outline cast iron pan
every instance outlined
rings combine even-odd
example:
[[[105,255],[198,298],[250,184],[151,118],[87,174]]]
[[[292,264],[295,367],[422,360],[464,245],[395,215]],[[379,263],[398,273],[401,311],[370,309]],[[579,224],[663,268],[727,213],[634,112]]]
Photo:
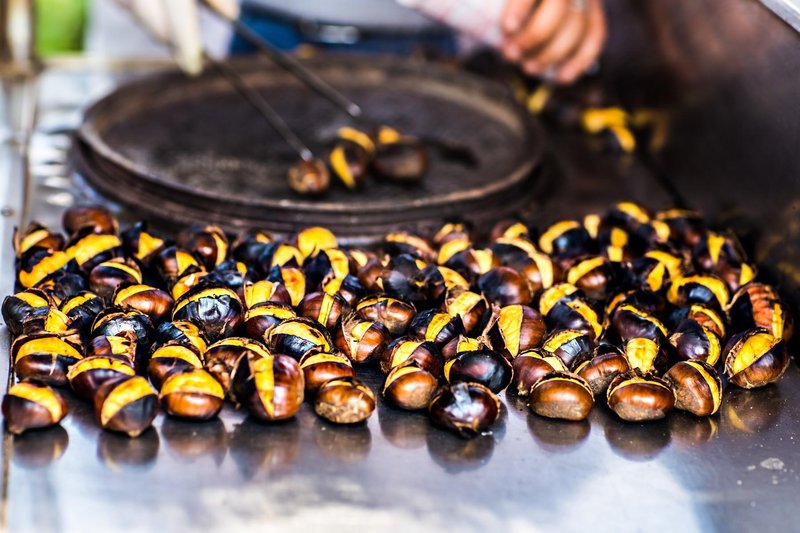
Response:
[[[211,70],[193,80],[176,71],[160,74],[123,86],[91,106],[86,113],[72,152],[75,169],[103,196],[127,206],[137,215],[173,224],[197,221],[217,223],[229,230],[253,227],[286,233],[304,225],[326,225],[350,241],[368,241],[395,227],[433,223],[445,218],[460,217],[484,224],[510,214],[529,203],[540,155],[541,133],[506,88],[443,65],[399,59],[335,56],[308,59],[309,66],[364,106],[367,115],[412,134],[442,139],[469,147],[478,158],[477,166],[468,166],[432,151],[431,170],[421,186],[408,187],[370,179],[366,187],[354,193],[337,186],[322,200],[308,200],[289,190],[284,176],[297,157],[223,78]],[[245,58],[231,62],[251,86],[262,92],[309,145],[321,154],[338,127],[349,124],[346,116],[313,94],[287,74],[260,58]]]

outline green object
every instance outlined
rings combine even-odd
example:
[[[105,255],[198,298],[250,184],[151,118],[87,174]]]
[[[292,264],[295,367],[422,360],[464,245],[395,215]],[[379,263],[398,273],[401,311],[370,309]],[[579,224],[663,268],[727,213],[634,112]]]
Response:
[[[80,52],[83,48],[88,6],[88,0],[35,0],[36,12],[36,45],[37,53],[42,57],[71,52]]]

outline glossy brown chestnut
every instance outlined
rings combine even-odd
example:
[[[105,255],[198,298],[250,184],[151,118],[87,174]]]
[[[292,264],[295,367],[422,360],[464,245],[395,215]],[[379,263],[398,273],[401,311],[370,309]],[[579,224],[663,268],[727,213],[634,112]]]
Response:
[[[448,383],[468,382],[481,384],[489,388],[492,392],[497,393],[505,389],[511,382],[513,374],[512,365],[500,353],[487,349],[479,349],[460,353],[446,363],[444,369],[444,376]]]
[[[315,321],[305,318],[294,318],[285,320],[267,332],[267,344],[272,352],[288,355],[299,361],[307,354],[313,352],[330,352],[332,348],[332,342],[326,329]]]
[[[539,246],[542,251],[554,257],[576,257],[592,252],[593,241],[590,235],[584,226],[579,222],[575,220],[563,220],[555,223],[548,227],[541,235],[539,239]]]
[[[568,369],[573,369],[592,357],[594,348],[594,344],[591,337],[582,331],[574,330],[562,330],[551,332],[544,340],[541,348],[543,353],[553,355],[559,357]]]
[[[594,404],[594,395],[589,385],[583,378],[568,372],[554,372],[541,378],[530,389],[529,406],[534,413],[544,417],[574,421],[584,420],[590,412]]]
[[[44,292],[38,289],[30,289],[5,297],[2,306],[2,317],[12,336],[16,336],[22,333],[22,326],[25,319],[31,316],[36,309],[46,309],[50,307],[52,302],[48,295]]]
[[[161,389],[163,382],[173,373],[204,368],[203,359],[191,345],[184,344],[179,341],[171,341],[156,349],[152,354],[149,361],[147,369],[147,373],[151,381],[156,388]]]
[[[690,304],[692,305],[676,309],[669,317],[670,326],[673,328],[677,327],[683,320],[693,320],[713,333],[719,338],[723,339],[727,338],[727,324],[722,314],[714,309],[700,304]]]
[[[330,175],[324,162],[318,159],[312,159],[308,160],[301,160],[290,168],[288,174],[288,183],[291,189],[300,194],[306,196],[321,196],[327,193],[330,187]]]
[[[132,366],[136,365],[136,347],[137,343],[134,335],[129,331],[124,331],[117,335],[101,335],[94,337],[86,344],[85,353],[85,357],[94,357],[98,356],[114,358]]]
[[[686,246],[692,247],[696,245],[701,239],[705,231],[705,225],[702,215],[695,211],[674,208],[657,213],[656,219],[664,222],[670,227],[670,236]]]
[[[338,424],[352,424],[362,422],[371,416],[375,409],[376,403],[374,394],[370,388],[354,377],[342,377],[325,382],[318,390],[314,405],[315,412],[321,417]]]
[[[667,369],[668,359],[668,355],[661,342],[645,338],[635,338],[629,340],[624,347],[625,356],[631,368],[636,369],[644,373],[653,373],[660,375]]]
[[[197,286],[179,298],[175,303],[172,314],[172,320],[186,320],[196,324],[208,339],[214,341],[231,335],[241,325],[243,318],[243,306],[235,292],[226,287],[209,287]]]
[[[2,411],[6,427],[12,434],[18,435],[29,430],[49,427],[59,423],[68,413],[67,405],[63,398],[57,391],[46,385],[29,382],[21,382],[10,387],[2,402]]]
[[[105,381],[122,376],[132,376],[136,374],[132,364],[118,358],[105,356],[91,356],[80,360],[69,368],[67,378],[72,389],[78,396],[86,400],[92,400],[97,391]]]
[[[540,379],[546,375],[556,371],[566,372],[568,370],[559,357],[551,355],[546,355],[536,350],[529,350],[519,354],[512,362],[513,378],[513,385],[518,395],[524,397],[529,395],[531,387]]]
[[[224,390],[228,392],[231,385],[232,374],[239,359],[246,354],[252,353],[256,357],[267,357],[271,353],[262,342],[241,337],[230,337],[221,340],[209,346],[203,355],[203,365],[222,385]]]
[[[488,303],[484,297],[474,292],[464,290],[448,292],[444,304],[444,308],[451,316],[460,316],[466,334],[470,334],[476,332],[483,326],[489,307]]]
[[[212,270],[218,266],[226,260],[228,253],[229,245],[228,240],[224,232],[220,227],[213,225],[194,224],[179,233],[177,240],[178,245],[191,253],[200,260],[207,270]]]
[[[20,231],[19,228],[15,228],[13,236],[13,245],[17,257],[21,257],[26,252],[32,248],[38,248],[48,250],[61,250],[64,245],[64,237],[58,233],[50,231],[48,228],[36,222],[31,222],[24,231]]]
[[[451,359],[457,355],[458,353],[486,348],[487,344],[483,339],[479,340],[461,335],[459,337],[452,339],[449,343],[442,347],[440,352],[445,361]]]
[[[773,336],[787,340],[791,339],[793,332],[793,319],[789,310],[780,299],[775,290],[770,286],[760,283],[749,283],[738,290],[733,297],[729,307],[727,310],[733,330],[738,332],[756,327],[767,329]]]
[[[156,257],[153,262],[161,278],[167,285],[170,289],[180,279],[192,273],[202,272],[205,270],[197,259],[189,251],[173,246],[169,246],[161,251]]]
[[[474,437],[490,428],[498,418],[500,411],[500,403],[496,396],[485,386],[475,383],[469,383],[463,382],[442,387],[431,400],[429,408],[429,414],[432,421],[438,426],[455,431],[464,437]]]
[[[69,328],[69,318],[62,312],[54,307],[37,308],[22,322],[22,335],[34,335],[40,333],[65,333]]]
[[[618,375],[610,384],[607,390],[607,399],[609,407],[623,420],[635,422],[662,419],[674,407],[675,401],[674,393],[668,383],[654,376],[643,374],[637,370]]]
[[[17,377],[21,380],[31,379],[49,385],[58,386],[65,385],[67,381],[66,373],[69,367],[83,358],[82,349],[77,334],[42,333],[35,335],[18,337],[11,345],[11,357]]]
[[[669,383],[672,388],[676,398],[675,405],[677,409],[688,411],[697,416],[707,416],[715,414],[720,408],[722,396],[722,382],[714,367],[703,361],[693,360],[679,362],[672,366],[664,376],[665,381]]]
[[[245,312],[244,319],[244,327],[247,334],[250,338],[257,339],[264,339],[271,329],[285,320],[298,317],[293,309],[288,305],[275,302],[266,302],[250,308]]]
[[[154,348],[161,346],[171,341],[177,341],[183,344],[193,347],[198,353],[203,354],[207,348],[207,343],[205,339],[197,326],[190,322],[186,321],[175,321],[173,322],[164,322],[156,329]]]
[[[386,179],[403,184],[412,184],[417,183],[423,179],[429,168],[429,158],[428,153],[420,140],[414,137],[402,134],[393,128],[381,126],[377,134],[375,144],[376,148],[372,162],[372,167],[377,175]]]
[[[110,302],[114,293],[118,288],[130,285],[142,284],[142,273],[138,266],[134,263],[121,258],[116,258],[99,264],[92,269],[88,279],[90,290]]]
[[[74,235],[66,245],[65,252],[70,261],[85,274],[89,274],[97,265],[118,257],[122,254],[122,242],[115,234],[97,234],[89,232],[86,227]]]
[[[496,320],[489,330],[489,336],[493,348],[508,358],[513,359],[520,353],[539,345],[545,333],[545,324],[540,314],[533,308],[523,305],[510,305],[504,307],[500,310]]]
[[[137,437],[143,432],[150,427],[158,411],[158,396],[146,379],[140,376],[123,376],[118,378],[107,380],[99,388],[94,398],[95,412],[100,426],[109,430],[124,433],[131,437]]]
[[[786,347],[785,341],[770,334],[768,330],[761,328],[756,328],[734,335],[728,342],[723,353],[725,374],[734,385],[747,389],[761,387],[778,380],[784,373],[789,366],[790,360]]]
[[[383,391],[384,398],[391,404],[404,410],[417,410],[427,408],[438,386],[438,380],[430,373],[412,363],[405,366],[396,367],[388,374],[384,384]]]
[[[388,373],[394,368],[405,365],[412,361],[421,368],[429,372],[437,378],[441,377],[444,363],[443,359],[437,347],[434,343],[413,337],[400,337],[390,343],[382,355],[381,368],[384,373]]]
[[[323,326],[329,329],[333,329],[341,317],[349,314],[351,310],[350,306],[344,298],[337,294],[329,294],[325,292],[314,292],[305,296],[301,302],[299,308],[300,315],[318,322]]]
[[[97,295],[88,291],[82,291],[77,294],[63,301],[60,306],[60,310],[68,316],[70,329],[74,329],[80,332],[83,337],[88,336],[92,325],[97,315],[104,309],[105,305],[104,301]]]
[[[687,319],[682,321],[669,337],[668,341],[673,347],[672,353],[679,361],[692,360],[702,360],[713,366],[719,361],[722,349],[720,340],[717,335],[695,320]]]
[[[660,320],[646,311],[639,309],[632,305],[625,304],[618,307],[613,313],[611,317],[611,324],[607,332],[620,341],[624,343],[634,338],[647,338],[659,342],[667,336],[667,330]]]
[[[381,357],[391,339],[391,334],[382,323],[360,319],[355,313],[345,318],[335,331],[334,341],[337,349],[355,363],[363,363]]]
[[[291,418],[300,410],[304,397],[304,376],[298,362],[291,357],[282,354],[262,356],[249,352],[238,360],[232,379],[231,393],[235,401],[245,406],[253,417],[263,421],[277,421]]]
[[[630,371],[630,366],[627,359],[619,349],[613,346],[607,345],[602,345],[597,347],[592,358],[582,363],[575,368],[575,373],[582,378],[586,380],[595,396],[605,393],[611,381],[618,375]]]
[[[68,208],[64,213],[62,219],[62,223],[65,230],[70,236],[88,227],[92,233],[107,234],[116,234],[119,226],[116,218],[106,207],[98,205],[81,205]]]
[[[149,316],[151,320],[154,324],[159,324],[169,318],[174,304],[173,298],[166,292],[160,289],[146,285],[139,284],[124,287],[117,290],[112,299],[113,305],[125,309],[135,309]]]
[[[597,339],[601,337],[603,331],[603,327],[599,319],[598,314],[594,307],[582,297],[576,296],[571,298],[564,298],[554,304],[545,317],[545,321],[548,329],[552,331],[564,329],[569,329],[581,331],[585,333],[593,339]]]
[[[369,296],[359,301],[356,306],[356,313],[363,319],[380,323],[388,329],[391,334],[396,336],[404,334],[416,314],[416,309],[413,305],[391,297],[378,295],[376,296]]]
[[[335,379],[355,376],[354,371],[350,360],[342,354],[331,352],[333,353],[311,353],[305,356],[300,362],[300,366],[304,374],[306,392],[316,392],[323,383]]]
[[[454,316],[434,309],[431,309],[418,313],[412,321],[409,328],[409,334],[422,339],[432,342],[438,346],[442,346],[461,335],[465,333],[463,323],[458,315]]]
[[[587,297],[596,300],[605,300],[615,287],[616,277],[614,270],[608,258],[600,256],[583,259],[577,262],[566,271],[566,281],[583,291]]]
[[[696,303],[709,306],[719,310],[725,310],[730,298],[728,286],[720,278],[710,275],[691,275],[681,277],[672,281],[667,293],[668,301],[674,305],[681,306],[691,305]]]
[[[201,369],[192,369],[170,374],[164,381],[160,390],[160,400],[169,415],[194,420],[207,420],[216,416],[222,408],[225,394],[222,387],[211,374]]]
[[[500,266],[492,269],[479,277],[477,283],[477,287],[490,303],[503,307],[511,305],[520,304],[526,305],[530,303],[532,297],[527,280],[520,275],[517,271],[509,267]]]

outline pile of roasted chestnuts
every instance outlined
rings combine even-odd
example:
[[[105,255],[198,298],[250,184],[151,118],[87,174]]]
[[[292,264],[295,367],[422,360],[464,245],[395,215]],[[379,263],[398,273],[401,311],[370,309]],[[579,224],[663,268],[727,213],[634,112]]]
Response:
[[[293,417],[308,398],[318,416],[340,424],[362,423],[376,409],[376,394],[356,376],[367,365],[384,372],[383,400],[398,409],[427,410],[433,423],[468,437],[489,429],[502,410],[497,394],[506,389],[527,399],[530,409],[540,416],[574,421],[585,419],[600,398],[621,419],[638,422],[663,418],[674,408],[700,416],[714,415],[721,405],[724,383],[741,388],[761,387],[779,379],[790,363],[785,342],[792,336],[792,318],[774,289],[760,282],[734,235],[708,230],[699,214],[681,209],[652,213],[640,205],[622,201],[603,214],[556,222],[539,233],[515,219],[497,223],[479,247],[475,229],[465,222],[447,222],[429,232],[402,230],[387,234],[380,249],[341,248],[332,232],[320,227],[304,228],[285,240],[255,229],[232,238],[216,226],[192,225],[170,240],[139,222],[120,233],[115,216],[100,206],[73,207],[63,215],[66,236],[35,223],[15,235],[18,293],[5,298],[1,312],[13,339],[10,356],[17,382],[9,389],[2,406],[8,430],[17,433],[58,423],[68,412],[60,388],[68,385],[76,396],[93,403],[99,426],[135,437],[148,428],[161,407],[170,416],[201,421],[217,416],[227,401],[265,423]]]

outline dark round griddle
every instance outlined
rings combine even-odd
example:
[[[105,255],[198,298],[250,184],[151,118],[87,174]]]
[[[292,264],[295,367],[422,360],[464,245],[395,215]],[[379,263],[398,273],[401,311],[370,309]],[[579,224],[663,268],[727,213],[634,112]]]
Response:
[[[528,203],[542,143],[538,132],[527,113],[519,107],[508,89],[447,66],[401,59],[348,57],[336,55],[306,60],[309,67],[361,104],[369,118],[391,125],[411,134],[445,140],[472,148],[479,164],[471,168],[431,150],[431,170],[421,186],[408,187],[369,179],[366,187],[353,193],[338,185],[322,200],[311,200],[298,196],[286,186],[286,171],[297,159],[292,151],[222,76],[211,70],[192,80],[177,72],[162,73],[121,87],[88,108],[72,152],[76,169],[99,193],[132,209],[138,215],[173,224],[194,221],[214,222],[230,230],[252,227],[287,233],[303,225],[325,225],[351,241],[367,241],[394,227],[429,223],[456,216],[484,224],[510,214]],[[284,72],[256,57],[231,62],[250,86],[260,91],[310,146],[321,155],[338,127],[350,124],[347,117]]]

